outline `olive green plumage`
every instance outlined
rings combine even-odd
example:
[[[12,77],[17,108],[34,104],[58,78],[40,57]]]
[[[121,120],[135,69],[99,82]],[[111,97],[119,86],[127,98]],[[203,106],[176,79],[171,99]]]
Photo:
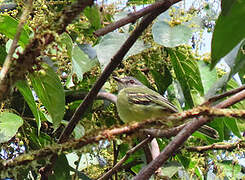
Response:
[[[178,112],[177,108],[175,106],[168,102],[169,101],[158,93],[148,88],[136,79],[132,77],[125,77],[121,79],[115,77],[118,83],[120,88],[116,105],[120,118],[126,123],[137,121],[142,121],[146,119],[160,117],[171,114],[172,113]]]
[[[123,122],[127,123],[134,122],[139,122],[147,119],[154,118],[163,117],[160,119],[165,119],[163,118],[170,115],[170,114],[178,112],[178,109],[165,98],[158,93],[148,88],[136,79],[132,77],[127,77],[121,78],[113,77],[118,83],[119,91],[116,104],[119,116]],[[217,139],[218,135],[217,131],[207,126],[203,126],[198,130],[212,138]],[[169,122],[165,122],[165,126],[171,127],[181,125],[176,121]]]

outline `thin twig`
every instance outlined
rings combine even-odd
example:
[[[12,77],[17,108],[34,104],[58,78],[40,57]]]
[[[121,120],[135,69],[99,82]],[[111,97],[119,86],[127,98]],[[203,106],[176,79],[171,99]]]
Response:
[[[117,162],[119,152],[120,148],[120,146],[119,144],[117,148],[117,141],[115,140],[113,140],[113,156],[114,154],[113,162],[113,166],[115,166]],[[115,180],[117,180],[117,173],[115,173]]]
[[[72,102],[72,101],[84,99],[88,93],[89,92],[81,91],[75,91],[71,90],[73,91],[68,91],[64,92],[66,93],[66,103]],[[107,100],[115,104],[116,104],[117,96],[111,93],[107,92],[99,92],[97,95],[97,99]]]
[[[115,104],[116,104],[117,98],[117,96],[111,93],[105,92],[99,92],[97,96],[99,100],[100,99],[107,100]]]
[[[209,105],[214,102],[218,102],[217,101],[231,95],[233,95],[245,89],[245,85],[242,86],[235,89],[233,89],[231,90],[218,95],[216,95],[208,99],[207,101],[200,105],[201,106],[205,106]]]
[[[214,107],[202,107],[202,106],[191,109],[183,112],[174,114],[163,120],[160,119],[160,122],[164,123],[166,121],[173,122],[173,124],[177,125],[179,124],[180,125],[184,123],[189,118],[193,118],[202,116],[217,117],[231,117],[244,119],[245,117],[245,110],[241,109],[221,109],[221,108],[226,107],[228,107],[234,104],[234,101],[233,103],[229,101],[227,103],[226,100],[222,102]],[[245,97],[244,95],[243,100]],[[221,107],[220,108],[216,108],[219,107]]]
[[[130,156],[132,154],[141,148],[149,142],[152,141],[153,137],[150,137],[146,138],[146,139],[142,141],[137,145],[133,148],[129,150],[123,158],[111,169],[101,177],[97,180],[106,180],[114,174],[121,166]]]
[[[12,58],[15,51],[18,46],[18,42],[21,35],[22,30],[25,23],[29,15],[32,10],[32,0],[28,0],[28,2],[24,9],[24,10],[20,18],[19,22],[14,39],[13,40],[8,53],[6,57],[2,68],[0,74],[0,82],[5,78],[13,62],[14,62]]]
[[[115,22],[108,25],[107,26],[96,31],[94,33],[97,37],[102,36],[104,35],[129,23],[133,23],[134,22],[138,19],[152,12],[156,9],[160,7],[165,5],[165,1],[159,1],[144,8],[136,12],[128,14],[129,15]]]
[[[150,143],[152,160],[156,158],[160,153],[160,148],[156,139],[155,137]],[[155,175],[158,176],[162,175],[162,171],[160,167],[159,170],[158,168],[155,172]]]
[[[233,149],[240,148],[245,148],[245,144],[244,141],[237,141],[239,142],[231,143],[215,143],[210,145],[204,146],[200,146],[188,147],[184,148],[188,150],[188,151],[197,152],[202,152],[212,150],[223,150],[232,151]]]
[[[125,164],[125,165],[120,166],[118,170],[118,171],[125,170],[126,171],[139,164],[141,164],[145,162],[142,160],[136,160],[138,159],[135,160],[130,162]]]
[[[225,100],[214,106],[216,108],[226,108],[233,105],[242,100],[245,98],[245,90],[244,90],[240,92],[232,96],[232,97]]]

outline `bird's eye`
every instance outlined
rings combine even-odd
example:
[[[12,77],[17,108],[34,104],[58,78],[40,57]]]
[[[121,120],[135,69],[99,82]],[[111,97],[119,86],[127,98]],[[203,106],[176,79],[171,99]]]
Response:
[[[128,81],[132,84],[134,84],[134,80],[132,80]]]

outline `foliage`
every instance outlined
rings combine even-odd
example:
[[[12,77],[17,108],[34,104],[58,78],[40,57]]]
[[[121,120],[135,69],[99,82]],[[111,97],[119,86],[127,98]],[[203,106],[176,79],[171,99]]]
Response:
[[[111,59],[137,26],[140,20],[120,28],[101,37],[96,37],[93,33],[97,30],[116,20],[119,15],[126,14],[123,8],[118,9],[116,5],[96,3],[92,6],[85,9],[67,28],[65,33],[57,35],[57,19],[62,13],[64,9],[70,6],[73,1],[62,0],[58,1],[40,0],[33,3],[33,9],[25,24],[18,42],[19,47],[12,58],[14,65],[21,62],[16,61],[33,37],[38,37],[41,42],[46,40],[42,38],[45,33],[53,34],[56,40],[46,47],[39,47],[41,52],[31,69],[25,74],[25,78],[18,80],[7,100],[1,102],[0,129],[1,154],[2,159],[11,159],[23,152],[27,153],[47,147],[55,143],[81,103]],[[225,0],[218,18],[213,14],[218,14],[218,8],[214,10],[213,2],[200,1],[197,8],[195,3],[188,9],[184,9],[183,5],[179,4],[160,15],[135,43],[113,74],[117,76],[134,76],[144,84],[165,96],[182,111],[201,104],[208,98],[226,91],[237,88],[240,82],[245,82],[244,59],[244,27],[245,3],[241,1],[231,1]],[[208,124],[219,132],[219,140],[213,140],[197,132],[185,142],[185,146],[173,155],[162,168],[164,175],[174,179],[185,178],[207,179],[213,175],[221,178],[244,177],[242,171],[243,167],[238,163],[238,159],[243,157],[243,150],[235,149],[231,152],[220,151],[209,151],[202,153],[188,151],[185,147],[205,145],[241,137],[244,128],[243,121],[228,117],[214,118],[214,120]],[[95,144],[91,143],[80,150],[71,149],[67,152],[59,152],[54,168],[54,172],[50,179],[93,179],[99,177],[125,155],[132,145],[138,143],[134,137],[116,136]],[[87,138],[101,130],[120,126],[123,124],[119,118],[114,104],[105,99],[96,99],[76,126],[70,139]],[[25,6],[24,1],[18,0],[15,9],[0,13],[0,60],[2,67],[17,30],[20,16]],[[146,163],[144,151],[140,150],[129,157],[115,179],[129,178],[138,173]],[[1,172],[1,178],[11,178],[32,176],[36,179],[39,175],[38,170],[46,163],[33,161],[24,172],[17,164],[14,173]],[[201,56],[198,48],[204,32],[209,33],[213,28],[211,55]],[[110,77],[100,92],[108,92],[116,94],[116,84]],[[125,6],[130,10],[135,4],[138,9],[142,5],[154,3],[149,0],[131,0]],[[220,61],[222,57],[231,70],[227,72],[214,66]],[[157,138],[161,151],[169,143],[171,139]],[[245,102],[241,101],[231,108],[244,109]],[[239,77],[232,79],[237,72]],[[51,157],[46,157],[47,164]],[[216,20],[216,26],[211,24]]]

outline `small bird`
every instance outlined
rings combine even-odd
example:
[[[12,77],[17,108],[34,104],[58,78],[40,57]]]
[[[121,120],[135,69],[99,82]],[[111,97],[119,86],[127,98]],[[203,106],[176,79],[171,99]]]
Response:
[[[177,113],[178,109],[165,98],[158,93],[150,89],[144,85],[139,81],[133,77],[127,76],[123,78],[113,77],[118,83],[119,91],[116,104],[117,109],[119,116],[124,123],[137,122],[143,121],[147,119],[154,118],[159,118],[164,119],[163,118],[168,116],[173,113]],[[214,129],[205,125],[198,129],[198,131],[214,139],[218,139],[218,132]],[[170,128],[182,124],[175,121],[165,122],[166,126]]]

